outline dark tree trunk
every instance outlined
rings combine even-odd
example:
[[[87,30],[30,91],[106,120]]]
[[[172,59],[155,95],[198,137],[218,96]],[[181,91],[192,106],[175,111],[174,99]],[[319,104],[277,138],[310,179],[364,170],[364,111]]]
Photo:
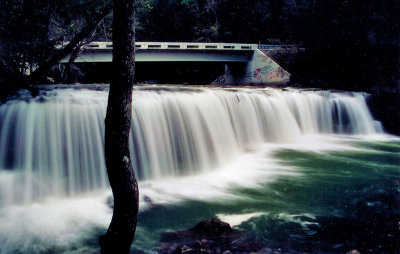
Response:
[[[75,61],[83,51],[83,45],[78,44],[72,52],[69,59],[68,63],[66,64],[62,73],[61,78],[62,82],[67,83],[75,83],[77,78],[76,79],[76,74],[73,73],[72,67]]]
[[[105,155],[107,170],[111,187],[114,195],[114,208],[112,220],[106,234],[100,238],[100,245],[103,253],[129,253],[130,247],[136,230],[138,207],[138,188],[135,176],[130,159],[128,138],[131,124],[132,104],[132,94],[134,75],[134,24],[135,4],[133,0],[113,0],[114,13],[113,18],[113,74],[110,88],[106,118],[105,123]]]
[[[73,72],[72,67],[74,65],[75,61],[80,55],[84,50],[84,46],[88,45],[89,43],[93,41],[93,36],[95,35],[96,29],[93,29],[93,33],[84,40],[78,43],[71,53],[70,56],[69,60],[67,64],[65,64],[64,70],[62,73],[61,78],[62,82],[69,83],[75,83],[77,79],[77,74]],[[112,11],[108,11],[109,14]],[[108,10],[111,10],[111,6],[110,9]]]

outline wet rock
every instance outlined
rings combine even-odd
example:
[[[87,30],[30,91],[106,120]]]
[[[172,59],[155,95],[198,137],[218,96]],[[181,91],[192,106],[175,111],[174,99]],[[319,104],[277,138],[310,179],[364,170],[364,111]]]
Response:
[[[105,202],[108,208],[109,207],[111,209],[115,208],[114,207],[114,200],[113,196],[108,196],[105,201]]]
[[[224,222],[219,219],[208,219],[197,224],[192,230],[198,234],[208,235],[212,235],[217,236],[226,233],[230,233],[234,231],[230,226],[228,223]]]
[[[143,198],[143,200],[147,203],[152,203],[152,202],[151,198],[145,195]]]
[[[255,253],[262,249],[256,242],[249,239],[241,232],[231,228],[229,224],[218,219],[209,219],[199,223],[191,229],[183,231],[172,232],[164,233],[161,238],[159,253],[216,253],[220,254],[225,253],[225,254],[236,253]]]
[[[360,252],[356,250],[352,250],[346,253],[347,254],[360,254]]]
[[[225,85],[225,75],[222,75],[218,77],[210,84],[213,85]]]

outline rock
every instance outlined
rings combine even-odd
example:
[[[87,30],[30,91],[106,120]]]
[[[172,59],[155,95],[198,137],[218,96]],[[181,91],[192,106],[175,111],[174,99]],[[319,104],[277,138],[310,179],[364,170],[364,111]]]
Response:
[[[250,253],[259,251],[262,247],[257,244],[256,242],[249,239],[241,232],[231,228],[229,224],[218,219],[209,219],[199,223],[191,229],[183,231],[172,232],[164,233],[161,238],[159,253],[227,253],[225,254],[234,253]]]
[[[211,83],[211,85],[215,85],[219,86],[221,85],[225,85],[225,75],[222,75],[218,77]]]
[[[360,254],[360,252],[356,250],[352,250],[346,253],[347,254]]]
[[[152,202],[151,198],[145,195],[144,196],[143,198],[144,202],[148,203],[152,203]]]
[[[194,244],[194,248],[201,249],[202,247],[202,242],[198,240],[196,240]]]
[[[233,232],[233,230],[228,223],[224,222],[219,219],[215,218],[217,219],[209,219],[201,222],[196,225],[192,230],[198,234],[211,235],[221,235],[221,234]]]
[[[115,208],[114,207],[114,197],[112,196],[108,196],[105,201],[106,205],[111,209]]]

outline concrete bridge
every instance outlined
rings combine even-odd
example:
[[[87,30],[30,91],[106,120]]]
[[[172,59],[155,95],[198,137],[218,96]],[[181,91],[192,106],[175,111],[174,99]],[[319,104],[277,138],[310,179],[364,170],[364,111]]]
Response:
[[[225,84],[231,84],[235,83],[246,84],[288,83],[291,75],[259,49],[259,45],[255,44],[221,43],[197,43],[175,42],[136,42],[135,46],[136,52],[135,57],[135,61],[139,63],[144,62],[151,63],[174,62],[190,62],[194,63],[199,62],[210,62],[225,64]],[[77,63],[108,63],[112,61],[112,42],[92,42],[83,47],[83,51],[75,61]],[[69,56],[60,62],[64,63],[68,62]]]

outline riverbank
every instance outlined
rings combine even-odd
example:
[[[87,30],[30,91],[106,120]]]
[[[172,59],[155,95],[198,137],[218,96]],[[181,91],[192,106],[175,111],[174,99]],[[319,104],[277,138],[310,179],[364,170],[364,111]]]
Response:
[[[370,91],[371,97],[367,101],[372,114],[374,118],[382,122],[383,125],[386,132],[396,135],[400,135],[400,91],[392,89],[371,89]]]

